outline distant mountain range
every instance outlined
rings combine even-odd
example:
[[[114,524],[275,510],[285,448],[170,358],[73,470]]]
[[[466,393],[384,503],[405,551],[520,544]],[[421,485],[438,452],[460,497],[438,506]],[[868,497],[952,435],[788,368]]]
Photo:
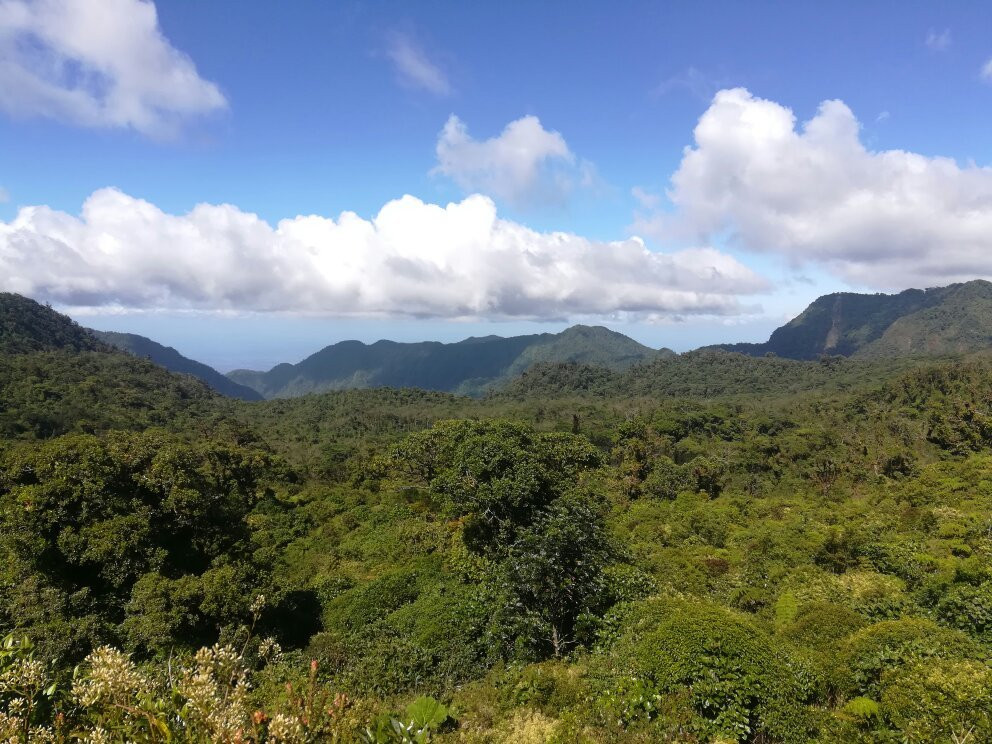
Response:
[[[182,355],[172,347],[167,347],[142,336],[134,334],[102,331],[86,329],[100,341],[108,345],[139,357],[143,357],[171,371],[191,375],[198,378],[215,391],[227,396],[247,400],[261,400],[262,396],[253,389],[239,384],[207,365],[188,358]]]
[[[293,397],[309,393],[363,387],[412,387],[471,395],[480,393],[512,379],[538,362],[574,362],[618,371],[663,356],[675,356],[671,349],[654,350],[607,328],[577,325],[557,334],[542,334],[507,337],[491,336],[470,338],[456,343],[423,342],[419,343],[400,343],[384,340],[369,345],[356,341],[345,341],[327,347],[296,364],[280,364],[266,372],[239,370],[229,373],[229,378],[260,393],[266,398]]]
[[[668,349],[654,350],[608,328],[577,325],[557,334],[470,338],[456,343],[416,343],[343,341],[327,347],[296,364],[280,364],[268,371],[237,370],[226,375],[140,335],[88,330],[46,306],[16,294],[0,293],[0,355],[15,355],[54,351],[85,352],[125,351],[172,371],[194,376],[219,393],[246,400],[290,397],[331,390],[370,387],[410,387],[472,395],[496,390],[534,369],[525,383],[526,389],[597,389],[610,384],[634,384],[615,374],[632,370],[643,387],[643,376],[673,378],[668,387],[677,385],[683,367],[695,369],[709,357],[685,357],[686,365],[668,363],[680,357]],[[992,349],[992,282],[978,280],[925,290],[910,289],[894,295],[836,293],[817,298],[803,313],[771,334],[768,342],[727,344],[699,350],[733,352],[753,357],[774,356],[796,360],[811,360],[826,356],[843,356],[858,359],[906,358],[962,354]]]
[[[937,356],[972,352],[992,348],[992,283],[982,280],[973,281],[924,290],[910,289],[894,295],[876,294],[834,293],[818,298],[793,320],[776,330],[766,343],[738,343],[710,347],[757,356],[773,353],[782,357],[804,360],[815,359],[823,355],[837,355],[861,358],[908,356]]]

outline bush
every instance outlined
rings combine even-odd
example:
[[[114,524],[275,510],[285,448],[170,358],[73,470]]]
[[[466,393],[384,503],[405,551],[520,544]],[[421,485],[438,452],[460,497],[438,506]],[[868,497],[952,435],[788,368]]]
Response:
[[[759,735],[782,741],[806,741],[815,723],[803,703],[811,697],[813,686],[806,669],[780,651],[765,632],[745,617],[714,605],[684,600],[650,600],[627,610],[627,624],[611,654],[631,676],[648,680],[663,695],[688,691],[689,702],[696,715],[699,732],[707,737],[724,736],[739,741],[750,741]]]
[[[916,619],[904,619],[881,622],[858,631],[849,637],[842,647],[838,661],[839,677],[836,681],[839,689],[849,696],[865,696],[877,700],[883,673],[892,673],[905,665],[940,660],[983,660],[988,655],[979,644],[960,631],[943,628],[928,620]]]
[[[992,669],[985,662],[940,659],[914,663],[903,669],[890,669],[883,673],[881,700],[882,714],[910,741],[922,744],[941,744],[948,741],[966,741],[983,742],[992,740]]]
[[[821,651],[825,651],[836,646],[837,642],[866,625],[865,619],[853,610],[845,606],[826,602],[818,602],[801,607],[793,622],[783,628],[780,634],[797,646]]]
[[[992,642],[992,582],[986,582],[977,587],[966,584],[955,585],[939,602],[936,609],[938,618],[946,624]]]

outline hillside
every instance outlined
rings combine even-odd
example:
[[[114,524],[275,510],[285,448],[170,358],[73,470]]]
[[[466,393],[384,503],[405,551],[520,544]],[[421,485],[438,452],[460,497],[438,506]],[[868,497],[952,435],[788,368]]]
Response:
[[[216,396],[201,381],[185,376],[173,374],[148,360],[119,352],[67,317],[46,306],[19,295],[0,293],[0,440],[45,438],[70,433],[93,433],[115,429],[140,430],[148,427],[171,425],[192,410],[204,411]]]
[[[494,399],[545,400],[569,397],[621,398],[628,397],[707,399],[751,397],[778,399],[810,391],[844,391],[862,385],[887,379],[922,363],[920,359],[904,357],[887,358],[826,359],[822,361],[797,360],[777,357],[754,357],[743,354],[710,349],[657,358],[620,372],[574,363],[543,363],[535,365],[521,375],[490,391],[489,396]]]
[[[227,396],[244,400],[259,400],[263,397],[254,390],[233,381],[209,366],[186,357],[171,347],[167,347],[140,335],[115,332],[100,331],[88,329],[99,341],[139,357],[146,358],[170,371],[194,376],[202,381],[215,391]]]
[[[767,342],[756,344],[743,343],[723,345],[718,348],[756,356],[770,353],[793,359],[815,359],[822,355],[881,357],[908,356],[931,356],[978,351],[992,347],[992,332],[987,331],[992,315],[992,283],[977,279],[970,282],[923,290],[911,289],[894,295],[876,294],[834,293],[818,298],[797,317],[772,333]]]
[[[974,281],[945,288],[939,303],[927,306],[895,320],[879,338],[858,351],[856,356],[871,357],[888,357],[902,355],[954,355],[992,348],[992,282]]]
[[[327,347],[297,364],[281,364],[266,372],[237,370],[227,375],[232,381],[254,389],[267,398],[292,397],[315,392],[367,387],[411,387],[473,395],[478,394],[518,375],[535,364],[543,362],[572,362],[619,370],[662,356],[674,356],[669,350],[655,351],[621,334],[604,328],[577,325],[557,334],[539,334],[504,338],[498,336],[476,337],[449,344],[436,342],[402,343],[382,340],[369,345],[356,341],[345,341]]]
[[[21,354],[44,351],[104,351],[108,348],[71,319],[57,312],[50,307],[13,293],[0,293],[0,354]]]
[[[481,399],[414,389],[358,389],[266,401],[224,399],[192,376],[174,374],[132,353],[64,349],[0,355],[0,625],[8,680],[30,671],[38,681],[0,696],[0,723],[16,719],[26,741],[45,741],[48,729],[87,732],[109,718],[87,693],[137,681],[146,691],[123,690],[136,713],[111,719],[117,741],[187,741],[200,703],[228,717],[233,735],[202,734],[197,740],[272,742],[292,725],[300,741],[402,741],[390,734],[431,718],[426,742],[782,742],[947,742],[948,720],[977,741],[992,741],[992,658],[989,486],[992,481],[992,367],[983,354],[935,362],[917,357],[797,360],[704,350],[628,364],[624,336],[582,327],[558,336],[471,340],[450,345],[357,345],[359,350],[421,346],[423,371],[432,354],[460,352],[464,364],[506,356],[505,371],[538,360],[521,375]],[[51,344],[28,320],[15,319],[19,339]],[[39,317],[69,339],[74,327],[55,313]],[[962,327],[951,301],[940,305],[947,328]],[[52,682],[59,696],[51,706],[41,692]],[[147,721],[159,721],[162,736],[148,737]],[[593,362],[542,360],[564,354]]]

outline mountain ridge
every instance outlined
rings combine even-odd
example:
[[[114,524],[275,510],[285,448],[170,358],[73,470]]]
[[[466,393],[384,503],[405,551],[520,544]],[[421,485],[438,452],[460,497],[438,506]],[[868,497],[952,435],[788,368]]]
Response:
[[[310,393],[370,387],[416,388],[474,396],[488,394],[535,370],[522,386],[560,392],[573,385],[582,391],[606,385],[609,377],[635,368],[640,376],[681,374],[682,365],[661,364],[684,357],[666,349],[654,350],[618,332],[599,326],[575,325],[561,332],[504,337],[495,335],[476,336],[450,343],[435,341],[404,343],[383,339],[370,344],[350,339],[327,346],[295,364],[283,362],[266,371],[236,370],[226,375],[141,335],[88,330],[51,308],[16,294],[0,293],[0,353],[17,355],[49,351],[110,353],[120,350],[149,359],[167,370],[195,376],[217,392],[245,400],[294,397]],[[750,357],[775,356],[804,362],[833,356],[869,360],[950,356],[992,351],[992,282],[975,280],[936,288],[906,290],[895,294],[841,292],[820,296],[795,318],[774,331],[766,342],[712,345],[685,354],[731,352]]]
[[[86,329],[68,317],[59,313],[50,307],[18,294],[0,291],[0,354],[24,354],[51,351],[110,351],[110,347],[95,337]]]
[[[281,363],[268,371],[235,370],[227,374],[233,381],[252,388],[267,398],[296,396],[308,393],[364,387],[409,387],[476,395],[518,375],[538,362],[575,362],[619,370],[662,356],[675,354],[670,349],[654,350],[606,327],[575,325],[558,334],[545,333],[507,337],[494,336],[474,337],[451,343],[432,341],[405,343],[383,340],[368,344],[353,340],[343,341],[326,347],[296,364]]]
[[[817,298],[798,316],[774,331],[765,343],[718,344],[707,348],[760,356],[770,353],[791,359],[812,360],[824,355],[837,355],[849,357],[932,356],[973,352],[992,347],[992,332],[982,332],[982,328],[992,329],[992,282],[983,279],[925,289],[908,289],[895,294],[863,294],[847,292],[832,293]]]
[[[194,376],[206,384],[212,389],[226,396],[243,400],[261,400],[262,396],[254,390],[246,386],[238,384],[210,366],[184,356],[174,348],[163,345],[148,338],[137,334],[86,329],[100,341],[119,350],[140,357],[144,357],[170,371]]]

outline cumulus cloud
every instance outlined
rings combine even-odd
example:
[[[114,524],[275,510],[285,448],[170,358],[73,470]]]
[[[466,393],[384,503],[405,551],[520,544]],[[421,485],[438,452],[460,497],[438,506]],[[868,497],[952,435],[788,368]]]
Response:
[[[426,52],[407,35],[397,33],[390,37],[386,53],[393,63],[401,82],[410,87],[423,89],[438,96],[445,96],[451,93],[451,85],[446,75],[438,65],[431,61]]]
[[[274,226],[231,205],[199,205],[185,215],[173,215],[114,189],[103,189],[89,196],[78,217],[42,206],[21,208],[11,223],[0,222],[0,288],[69,306],[264,311],[364,315],[546,318],[588,314],[725,314],[739,311],[739,296],[765,290],[764,280],[728,255],[706,248],[660,254],[647,250],[639,239],[600,243],[567,233],[541,233],[499,217],[493,201],[479,194],[442,207],[408,196],[389,202],[370,221],[348,211],[335,219],[313,215],[283,220]]]
[[[843,101],[824,101],[814,117],[798,127],[792,110],[739,88],[719,92],[694,129],[695,146],[687,148],[668,193],[679,215],[665,224],[668,235],[682,228],[698,240],[724,234],[735,244],[751,250],[780,252],[797,263],[817,261],[852,283],[881,288],[934,285],[992,275],[992,169],[898,150],[871,152],[861,143],[859,122]]]
[[[926,35],[925,42],[926,46],[932,50],[937,51],[943,51],[950,47],[952,40],[950,28],[939,32],[931,28]]]
[[[528,115],[509,123],[499,135],[482,141],[474,139],[469,133],[465,124],[459,117],[451,114],[440,134],[436,145],[437,165],[431,173],[446,175],[467,192],[479,191],[518,206],[531,206],[563,203],[577,186],[589,186],[596,180],[592,164],[577,159],[559,132],[546,130],[536,116]]]
[[[223,109],[227,102],[216,85],[201,78],[189,57],[173,47],[160,31],[155,5],[147,0],[0,0],[0,108],[19,116],[42,116],[91,127],[128,127],[148,135],[167,136],[174,133],[186,118]]]

